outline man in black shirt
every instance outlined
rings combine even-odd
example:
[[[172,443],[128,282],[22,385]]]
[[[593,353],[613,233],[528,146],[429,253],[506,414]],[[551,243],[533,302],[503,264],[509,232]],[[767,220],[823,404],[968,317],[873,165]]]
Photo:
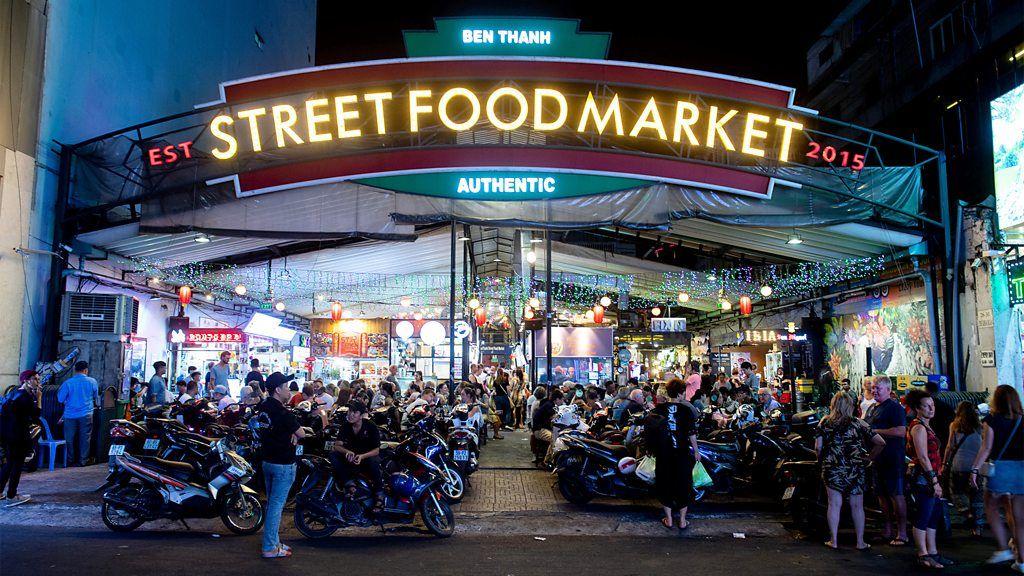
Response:
[[[350,400],[347,404],[348,412],[339,432],[339,436],[329,457],[334,466],[336,481],[341,488],[346,482],[360,471],[367,473],[372,481],[374,489],[379,492],[381,485],[381,472],[379,455],[381,442],[379,429],[373,422],[363,417],[368,413],[364,403],[358,400]]]
[[[278,531],[283,508],[295,476],[296,446],[305,433],[292,412],[284,407],[291,396],[288,383],[294,376],[286,376],[276,371],[267,378],[265,386],[270,396],[260,405],[259,409],[269,421],[269,427],[265,428],[260,435],[263,452],[263,461],[262,466],[265,479],[268,502],[264,530],[262,554],[264,558],[278,558],[291,556],[291,549],[280,542]]]
[[[712,372],[712,366],[709,364],[703,364],[701,367],[701,382],[700,389],[704,394],[711,395],[715,388],[715,385],[717,378]]]
[[[17,495],[20,477],[26,456],[31,449],[30,428],[40,417],[39,401],[41,388],[38,374],[33,370],[25,370],[20,376],[21,386],[9,395],[2,409],[2,430],[0,434],[5,461],[0,472],[0,499],[4,499],[7,507],[15,506],[27,502],[31,497],[27,494]],[[7,487],[6,496],[1,492]]]
[[[262,392],[266,392],[266,386],[264,377],[260,371],[260,364],[258,358],[252,358],[250,361],[251,370],[246,376],[243,385],[248,385],[254,381],[258,382],[259,387]]]
[[[550,454],[551,445],[553,438],[553,428],[552,421],[558,406],[564,405],[564,393],[558,388],[553,388],[548,395],[534,411],[531,428],[534,438],[539,442],[547,445],[546,455],[542,456],[539,454],[535,457],[534,464],[541,464]]]

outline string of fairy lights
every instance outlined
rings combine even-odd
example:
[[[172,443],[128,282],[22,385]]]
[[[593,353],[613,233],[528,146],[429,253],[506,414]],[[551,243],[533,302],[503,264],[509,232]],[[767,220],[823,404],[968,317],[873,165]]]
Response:
[[[825,262],[641,274],[593,274],[552,273],[551,297],[558,310],[567,314],[600,315],[614,303],[621,310],[645,310],[657,317],[669,306],[703,303],[703,308],[712,307],[727,311],[737,306],[746,314],[754,302],[799,296],[827,287],[876,275],[885,268],[885,256],[877,256]],[[319,309],[328,312],[332,307],[327,303],[344,302],[349,309],[354,305],[370,305],[394,308],[396,316],[414,307],[420,315],[442,316],[449,305],[451,280],[448,274],[383,274],[340,272],[261,266],[211,266],[201,263],[185,263],[154,259],[134,258],[137,273],[147,275],[149,281],[189,287],[197,296],[211,301],[217,299],[239,299],[252,303],[271,303],[278,311],[284,311],[289,301],[302,300],[325,303]],[[464,296],[472,311],[479,309],[491,311],[493,316],[507,317],[511,310],[519,308],[526,319],[540,310],[546,287],[540,279],[512,277],[473,277]]]

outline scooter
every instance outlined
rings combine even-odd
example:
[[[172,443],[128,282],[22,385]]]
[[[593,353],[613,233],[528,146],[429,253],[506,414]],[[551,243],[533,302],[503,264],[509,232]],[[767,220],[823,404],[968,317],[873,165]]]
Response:
[[[222,439],[212,444],[200,465],[146,456],[135,457],[124,452],[124,445],[112,447],[115,458],[115,468],[108,476],[106,482],[99,490],[103,491],[101,513],[104,524],[113,531],[124,532],[134,530],[146,522],[163,518],[178,520],[184,524],[187,518],[213,518],[219,516],[226,527],[233,532],[243,535],[257,533],[264,523],[264,508],[255,491],[245,485],[254,473],[252,467],[232,450],[228,439]]]

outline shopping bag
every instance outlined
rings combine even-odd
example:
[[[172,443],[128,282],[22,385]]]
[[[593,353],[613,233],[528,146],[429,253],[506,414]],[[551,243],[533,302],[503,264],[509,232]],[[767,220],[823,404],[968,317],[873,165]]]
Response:
[[[698,461],[694,466],[692,475],[694,488],[702,488],[713,484],[713,480],[708,473],[702,463]]]
[[[649,484],[654,484],[655,478],[656,459],[652,456],[646,455],[640,461],[637,466],[635,473],[640,479]]]

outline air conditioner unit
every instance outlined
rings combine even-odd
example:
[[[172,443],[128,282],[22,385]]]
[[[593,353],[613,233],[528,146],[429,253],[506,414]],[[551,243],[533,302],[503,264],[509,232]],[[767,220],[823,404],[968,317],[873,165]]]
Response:
[[[119,339],[123,335],[138,333],[139,300],[131,296],[115,294],[69,292],[64,294],[61,319],[61,331],[64,339],[107,340]]]

